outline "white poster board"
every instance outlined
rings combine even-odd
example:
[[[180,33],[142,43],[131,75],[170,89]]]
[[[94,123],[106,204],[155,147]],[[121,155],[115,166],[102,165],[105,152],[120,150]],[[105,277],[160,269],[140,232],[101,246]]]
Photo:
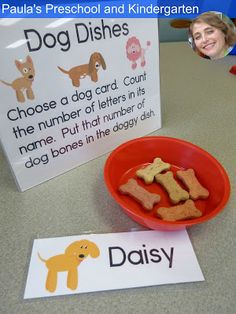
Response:
[[[23,191],[112,150],[122,142],[145,135],[161,127],[160,85],[159,70],[159,44],[157,19],[12,19],[11,23],[0,22],[0,49],[1,53],[0,64],[0,133],[1,143],[11,167],[19,188]]]

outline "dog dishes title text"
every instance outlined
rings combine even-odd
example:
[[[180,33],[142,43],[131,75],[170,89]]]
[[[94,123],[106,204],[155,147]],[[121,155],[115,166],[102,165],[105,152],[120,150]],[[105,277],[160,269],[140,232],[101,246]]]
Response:
[[[35,29],[28,29],[24,30],[25,39],[27,40],[27,45],[29,52],[34,52],[39,50],[43,47],[49,48],[53,48],[59,45],[59,49],[64,52],[70,50],[72,42],[76,42],[78,44],[86,43],[90,41],[92,42],[100,40],[112,39],[113,38],[118,38],[121,36],[128,36],[129,32],[128,24],[126,23],[118,24],[120,23],[115,23],[111,25],[107,25],[102,18],[100,21],[100,25],[95,25],[90,21],[87,23],[78,23],[74,24],[75,28],[76,41],[74,41],[74,34],[70,34],[68,30],[65,30],[57,32],[47,32],[43,34]],[[70,39],[73,38],[73,40]]]

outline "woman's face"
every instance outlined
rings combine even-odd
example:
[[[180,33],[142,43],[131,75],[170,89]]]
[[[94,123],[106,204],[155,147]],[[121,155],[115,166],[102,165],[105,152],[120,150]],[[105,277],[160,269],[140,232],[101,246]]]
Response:
[[[210,57],[212,59],[217,59],[223,57],[227,48],[227,46],[225,42],[225,38],[224,33],[220,30],[210,25],[203,22],[198,22],[193,25],[192,32],[195,45],[198,50],[205,55]]]

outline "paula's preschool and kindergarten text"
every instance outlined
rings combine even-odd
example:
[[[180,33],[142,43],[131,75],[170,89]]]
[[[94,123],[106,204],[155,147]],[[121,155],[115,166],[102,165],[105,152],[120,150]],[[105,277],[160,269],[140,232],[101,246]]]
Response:
[[[84,18],[127,18],[148,18],[146,17],[155,18],[177,16],[191,17],[200,13],[199,3],[197,1],[186,3],[165,3],[158,3],[155,1],[135,1],[137,2],[130,1],[123,3],[120,1],[87,2],[85,1],[80,3],[71,3],[59,4],[50,2],[41,4],[36,2],[32,4],[26,3],[16,4],[12,4],[5,2],[1,3],[1,17],[6,17],[10,15],[13,17],[41,17],[48,18],[46,17],[63,18],[77,17]]]

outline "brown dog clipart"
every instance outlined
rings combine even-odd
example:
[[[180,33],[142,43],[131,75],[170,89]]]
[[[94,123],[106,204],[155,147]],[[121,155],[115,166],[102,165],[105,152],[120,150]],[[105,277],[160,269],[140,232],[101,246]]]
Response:
[[[89,62],[88,64],[84,64],[82,65],[76,66],[67,71],[59,66],[58,65],[59,70],[66,74],[68,74],[70,78],[72,81],[73,86],[78,87],[80,86],[80,80],[86,77],[86,76],[90,76],[90,77],[93,82],[97,82],[98,80],[98,70],[102,67],[104,71],[106,68],[106,64],[103,57],[102,56],[99,52],[94,52],[90,57]]]
[[[77,268],[83,260],[85,260],[89,255],[93,258],[97,258],[100,254],[99,249],[96,244],[88,240],[81,240],[71,243],[66,249],[64,254],[57,255],[50,258],[46,260],[41,257],[39,253],[38,254],[41,261],[45,263],[46,267],[48,268],[48,272],[46,282],[46,289],[50,292],[55,292],[57,285],[57,276],[58,272],[67,272],[67,287],[72,290],[76,289],[78,285],[78,270]]]
[[[25,62],[20,62],[22,61],[15,60],[15,65],[22,75],[23,76],[16,79],[11,83],[8,83],[2,80],[0,80],[2,83],[13,88],[14,89],[16,93],[16,97],[18,102],[25,102],[24,90],[25,92],[26,90],[26,97],[31,100],[35,99],[34,94],[32,88],[32,83],[34,79],[35,75],[35,71],[34,67],[33,62],[30,56],[27,56]]]

